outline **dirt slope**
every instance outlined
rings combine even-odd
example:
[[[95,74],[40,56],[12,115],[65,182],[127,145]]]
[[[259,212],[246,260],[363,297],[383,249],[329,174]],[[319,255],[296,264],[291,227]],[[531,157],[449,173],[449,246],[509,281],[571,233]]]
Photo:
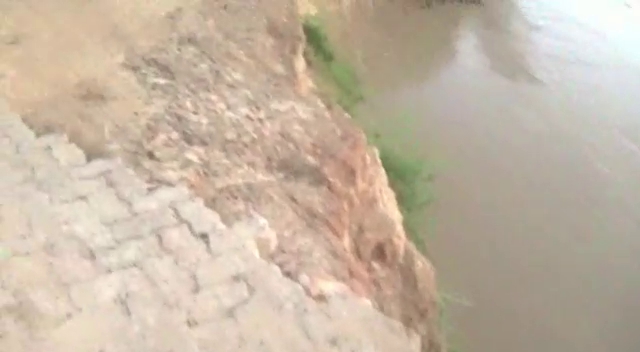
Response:
[[[160,184],[186,182],[229,222],[255,211],[266,217],[278,234],[277,248],[271,257],[288,275],[304,283],[311,294],[319,298],[341,288],[343,283],[357,293],[372,300],[382,311],[423,335],[424,350],[441,351],[436,321],[434,271],[428,262],[406,241],[398,209],[377,155],[367,144],[365,137],[340,111],[329,111],[313,93],[307,93],[299,56],[303,41],[295,2],[288,0],[165,0],[148,2],[105,0],[26,0],[19,2],[0,0],[0,93],[39,131],[63,130],[89,153],[118,155],[129,161],[147,178]]]

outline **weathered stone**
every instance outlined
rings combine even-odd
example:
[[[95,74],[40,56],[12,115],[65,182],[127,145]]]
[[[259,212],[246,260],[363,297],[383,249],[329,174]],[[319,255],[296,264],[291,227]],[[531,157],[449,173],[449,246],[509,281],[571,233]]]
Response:
[[[35,133],[24,124],[20,119],[20,118],[10,113],[2,113],[1,127],[2,135],[9,138],[13,143],[14,145],[18,146],[31,144],[35,139]]]
[[[78,256],[73,256],[70,255],[66,256],[50,258],[53,271],[62,282],[66,284],[72,284],[91,280],[98,276],[100,273],[95,264],[92,260]]]
[[[63,188],[59,188],[53,195],[53,201],[63,203],[72,201],[80,198],[84,198],[95,193],[106,189],[106,183],[101,179],[93,179],[89,180],[77,180]]]
[[[157,318],[165,311],[169,309],[164,303],[156,287],[149,281],[145,280],[138,284],[135,290],[127,294],[123,299],[123,300],[126,305],[127,312],[136,323],[146,327],[150,327],[159,323]]]
[[[117,273],[112,273],[98,278],[92,281],[84,282],[71,286],[70,291],[70,296],[76,307],[80,309],[87,309],[101,305],[105,303],[114,302],[119,295],[123,292],[124,288],[123,274],[121,272]]]
[[[112,352],[132,352],[147,351],[141,340],[140,332],[133,327],[130,320],[120,305],[114,302],[110,302],[89,309],[85,309],[46,334],[46,338],[42,337],[36,340],[31,340],[31,349],[24,349],[16,351],[39,351],[62,352],[68,351],[81,352],[93,352],[97,351]]]
[[[19,207],[12,205],[0,205],[0,243],[4,249],[12,252],[13,253],[27,253],[34,249],[33,240],[30,231],[29,216]]]
[[[116,195],[114,191],[110,189],[106,189],[95,192],[87,197],[87,201],[92,210],[93,208],[103,224],[109,224],[119,220],[125,219],[131,216],[126,204],[121,201]]]
[[[15,186],[23,183],[32,176],[31,168],[20,165],[17,163],[10,163],[4,162],[0,167],[0,174],[3,175],[0,179],[0,190],[11,189]]]
[[[146,279],[141,270],[137,268],[131,268],[119,271],[103,275],[94,280],[77,284],[71,286],[69,293],[72,300],[76,307],[80,309],[89,309],[102,305],[115,302],[126,296],[127,292],[136,291],[144,283]]]
[[[259,256],[263,258],[268,259],[278,246],[278,239],[276,233],[270,228],[267,220],[258,214],[253,214],[253,218],[241,222],[233,226],[233,233],[237,236],[244,238],[248,241],[254,241],[258,252]]]
[[[273,254],[277,247],[278,243],[277,236],[275,232],[270,229],[266,229],[266,230],[257,235],[255,239],[257,249],[260,257],[267,259]]]
[[[174,226],[179,222],[172,211],[167,208],[163,208],[152,212],[140,214],[134,216],[115,223],[111,225],[114,237],[119,241],[155,235],[157,230],[166,227]]]
[[[38,137],[33,143],[30,147],[36,148],[43,149],[50,149],[53,145],[61,143],[61,144],[68,143],[68,139],[65,135],[61,134],[52,133],[50,134],[45,134]]]
[[[132,266],[146,259],[159,256],[161,252],[159,246],[155,237],[141,239],[128,241],[123,243],[112,249],[102,252],[96,253],[97,260],[103,267],[110,271],[114,271],[120,269]]]
[[[139,198],[135,198],[131,200],[133,209],[136,213],[141,213],[150,211],[165,207],[181,201],[186,200],[189,196],[189,190],[185,187],[181,186],[179,187],[160,187]]]
[[[263,295],[254,295],[235,310],[234,315],[238,321],[241,331],[246,332],[252,331],[252,333],[243,333],[245,349],[249,351],[256,350],[281,351],[285,350],[298,351],[309,351],[322,344],[316,344],[308,337],[303,329],[299,328],[299,318],[295,311],[283,311],[276,306],[269,296]],[[282,326],[296,326],[296,329],[282,329]],[[272,324],[273,321],[277,321],[279,324]]]
[[[178,264],[179,264],[192,269],[199,263],[205,260],[209,257],[205,244],[200,240],[193,236],[189,229],[185,224],[161,230],[159,235],[161,246],[174,257]]]
[[[223,318],[207,322],[193,327],[192,326],[193,335],[198,347],[202,351],[230,352],[249,351],[243,350],[242,338],[242,332],[234,319]]]
[[[245,282],[239,281],[230,282],[199,292],[196,296],[190,311],[189,318],[192,324],[198,325],[230,315],[230,310],[247,299],[250,296],[248,287]]]
[[[0,310],[4,309],[6,307],[12,306],[16,304],[16,302],[17,302],[15,298],[8,290],[0,288]]]
[[[60,221],[65,225],[63,229],[65,233],[70,234],[80,239],[88,246],[93,249],[107,248],[115,245],[115,241],[111,231],[109,231],[95,215],[87,202],[83,200],[77,200],[72,202],[58,205],[55,210]]]
[[[85,165],[83,165],[76,167],[71,170],[71,174],[74,178],[79,179],[91,179],[104,174],[120,166],[120,164],[117,160],[109,159],[95,159]]]
[[[218,214],[207,208],[201,200],[191,200],[190,201],[182,202],[175,205],[175,208],[179,216],[188,223],[195,235],[206,234],[218,232],[218,233],[225,228]]]
[[[237,280],[229,283],[220,285],[215,287],[215,291],[217,295],[218,299],[223,310],[227,310],[232,309],[244,301],[249,298],[250,294],[248,285],[243,281]]]
[[[252,351],[370,350],[375,346],[378,351],[418,351],[415,345],[409,345],[398,324],[389,323],[382,315],[346,294],[321,306],[304,295],[302,288],[284,277],[278,268],[259,259],[254,243],[264,226],[226,229],[217,215],[198,200],[181,198],[186,194],[171,189],[146,195],[146,185],[121,165],[98,165],[71,166],[81,162],[65,144],[65,139],[51,137],[13,147],[0,154],[0,184],[11,184],[3,180],[20,180],[18,184],[0,191],[0,248],[13,251],[0,262],[0,349],[15,352],[52,351],[96,352],[183,351],[188,352],[211,351]],[[3,122],[0,113],[0,136],[22,133],[19,126]],[[145,211],[134,216],[127,211],[131,201]],[[46,150],[55,148],[62,153],[57,160],[46,155]],[[37,169],[37,177],[21,176],[25,169]],[[272,251],[274,244],[267,241],[265,250]]]
[[[237,255],[222,256],[200,263],[200,264],[196,272],[197,281],[200,287],[207,287],[222,284],[234,278],[247,273],[255,267],[258,261],[251,260],[250,255]]]
[[[220,320],[225,318],[226,312],[222,309],[221,304],[218,300],[218,296],[216,292],[212,291],[200,291],[194,298],[188,317],[189,324],[194,325],[201,325],[213,320]]]
[[[138,177],[135,174],[132,170],[122,167],[117,167],[104,174],[107,181],[115,190],[117,194],[125,200],[130,201],[147,193],[148,185]]]
[[[112,234],[97,218],[83,218],[82,220],[78,220],[74,223],[67,226],[67,232],[73,234],[82,240],[91,248],[96,250],[100,249],[113,247],[116,243]]]
[[[61,165],[66,166],[78,166],[86,164],[86,157],[83,151],[76,146],[65,142],[60,141],[55,143],[50,146],[53,156],[59,161]]]
[[[350,292],[348,287],[343,283],[328,279],[316,278],[312,278],[305,274],[301,275],[297,280],[311,298],[322,300],[339,295],[349,294]]]
[[[44,192],[50,193],[54,193],[60,189],[67,188],[71,188],[70,176],[54,168],[47,167],[42,169],[34,169],[34,177],[36,181],[37,187]]]
[[[267,266],[262,265],[257,267],[250,272],[242,276],[243,281],[247,282],[250,286],[256,288],[256,295],[263,295],[269,297],[272,307],[279,309],[291,310],[301,306],[307,306],[311,301],[306,295],[302,287],[292,282],[288,279],[284,277],[277,266],[271,264]]]
[[[88,246],[78,238],[69,234],[61,234],[54,238],[48,237],[44,249],[46,254],[51,257],[76,257],[93,260],[93,254]]]
[[[169,351],[192,352],[200,352],[189,328],[185,323],[186,317],[180,312],[163,305],[161,300],[156,297],[134,294],[127,297],[127,306],[129,309],[131,319],[135,321],[137,328],[141,330],[145,345],[147,351]]]
[[[24,290],[20,290],[20,293],[17,298],[20,303],[20,308],[24,313],[26,318],[31,326],[39,329],[52,327],[63,321],[74,312],[74,308],[63,286],[43,286]]]
[[[1,262],[2,270],[0,270],[0,277],[3,287],[7,289],[19,289],[23,290],[42,285],[51,285],[54,277],[46,257],[43,253],[35,253],[29,256],[16,256],[6,259]]]
[[[200,237],[206,239],[206,243],[208,244],[210,253],[214,256],[222,256],[231,253],[243,253],[247,255],[251,254],[252,258],[248,260],[252,260],[256,258],[260,258],[260,254],[256,245],[256,243],[253,239],[245,237],[231,229],[228,229],[221,232],[215,232],[207,235],[201,234]]]
[[[141,265],[145,273],[158,288],[166,302],[170,305],[176,307],[186,307],[193,299],[193,293],[195,292],[197,284],[188,271],[181,268],[175,263],[171,257],[165,257],[161,258],[156,258],[147,260]]]
[[[314,343],[320,343],[323,341],[330,341],[339,337],[339,332],[335,330],[331,320],[327,315],[320,313],[316,308],[311,311],[300,312],[299,326]]]
[[[45,135],[37,138],[30,147],[31,148],[31,153],[33,153],[33,149],[38,149],[50,151],[50,155],[54,158],[63,166],[78,166],[86,163],[86,158],[84,152],[74,145],[69,143],[67,138],[65,135],[53,134]]]

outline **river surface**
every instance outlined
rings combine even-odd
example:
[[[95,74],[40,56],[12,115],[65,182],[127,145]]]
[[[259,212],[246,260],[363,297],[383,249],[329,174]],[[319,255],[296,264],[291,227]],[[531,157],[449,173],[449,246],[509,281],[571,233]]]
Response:
[[[434,220],[427,242],[444,288],[468,300],[469,306],[453,306],[454,341],[467,352],[640,352],[640,3],[636,1],[596,0],[486,0],[485,7],[437,6],[427,11],[378,0],[364,3],[344,1],[343,16],[331,27],[347,54],[359,65],[372,91],[370,101],[360,112],[386,129],[397,127],[399,114],[407,112],[416,118],[405,138],[418,138],[422,150],[441,162],[435,186],[437,200],[429,214]]]

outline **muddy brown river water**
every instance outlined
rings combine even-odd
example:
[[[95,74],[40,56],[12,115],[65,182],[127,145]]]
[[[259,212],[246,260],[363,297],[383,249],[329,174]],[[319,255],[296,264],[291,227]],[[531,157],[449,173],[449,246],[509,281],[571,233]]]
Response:
[[[486,0],[485,7],[437,6],[427,12],[376,0],[367,3],[351,2],[342,9],[348,15],[332,17],[333,34],[353,60],[358,62],[373,94],[361,113],[382,126],[394,127],[401,111],[417,118],[406,138],[418,138],[421,148],[433,158],[445,161],[439,170],[436,185],[436,202],[430,212],[435,221],[430,229],[429,248],[445,289],[464,297],[471,304],[452,308],[456,342],[466,351],[489,352],[640,352],[640,2],[608,0]]]

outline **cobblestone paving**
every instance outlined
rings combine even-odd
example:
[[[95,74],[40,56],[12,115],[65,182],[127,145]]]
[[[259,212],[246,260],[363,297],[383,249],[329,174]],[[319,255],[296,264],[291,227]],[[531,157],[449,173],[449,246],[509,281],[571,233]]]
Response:
[[[2,112],[0,108],[0,351],[59,352],[90,352],[301,351],[371,351],[392,352],[415,351],[419,349],[416,340],[407,336],[400,324],[390,321],[368,305],[348,295],[336,296],[321,304],[309,299],[299,285],[283,277],[277,267],[260,260],[251,238],[224,227],[216,213],[209,210],[185,188],[149,187],[115,159],[86,161],[84,153],[61,136],[36,137],[17,116]]]

